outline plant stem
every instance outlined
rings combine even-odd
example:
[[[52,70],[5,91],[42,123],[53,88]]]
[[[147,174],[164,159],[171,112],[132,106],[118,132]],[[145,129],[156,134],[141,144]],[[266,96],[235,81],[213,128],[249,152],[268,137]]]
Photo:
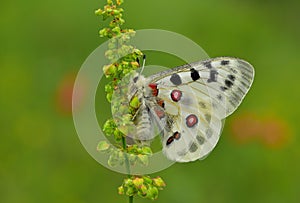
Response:
[[[127,146],[126,145],[126,141],[125,137],[122,137],[122,140],[123,148],[125,152],[125,163],[128,175],[128,179],[129,178],[131,177],[130,170],[130,166],[128,158],[126,151]],[[129,203],[133,203],[133,196],[129,196]]]
[[[126,150],[127,146],[126,145],[126,141],[125,137],[122,137],[122,141],[123,147],[125,153],[124,157],[125,155],[125,163],[127,171],[128,177],[131,177],[130,166],[129,161]]]
[[[133,203],[133,196],[129,196],[129,203]]]

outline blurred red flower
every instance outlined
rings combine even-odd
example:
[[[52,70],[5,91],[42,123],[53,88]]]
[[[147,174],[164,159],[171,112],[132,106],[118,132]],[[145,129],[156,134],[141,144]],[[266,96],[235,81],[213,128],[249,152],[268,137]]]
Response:
[[[243,144],[251,142],[259,142],[266,147],[271,148],[281,148],[285,146],[289,142],[291,138],[291,131],[289,126],[287,122],[281,118],[274,116],[259,116],[253,113],[244,113],[240,115],[235,117],[230,123],[231,138],[232,137],[234,141],[240,144]]]

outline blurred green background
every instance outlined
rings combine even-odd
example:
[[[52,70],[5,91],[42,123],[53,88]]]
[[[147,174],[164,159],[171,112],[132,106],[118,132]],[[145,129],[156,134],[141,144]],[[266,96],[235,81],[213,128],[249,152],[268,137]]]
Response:
[[[300,141],[298,137],[300,132],[299,119],[300,110],[298,106],[300,98],[299,84],[300,34],[300,1],[293,0],[279,1],[197,0],[175,1],[163,1],[128,0],[124,3],[126,27],[137,29],[153,28],[169,30],[185,35],[202,46],[211,57],[222,56],[234,56],[246,59],[255,66],[256,76],[252,89],[237,112],[226,120],[224,131],[216,148],[206,160],[187,164],[177,164],[152,176],[163,176],[168,188],[161,192],[157,202],[221,203],[226,202],[300,202]],[[72,85],[77,72],[85,59],[95,48],[103,42],[97,35],[103,21],[94,15],[94,10],[103,6],[106,1],[57,1],[13,1],[3,0],[0,7],[0,94],[1,124],[0,159],[0,203],[66,202],[79,203],[126,202],[128,198],[118,195],[116,189],[121,183],[124,175],[113,172],[103,167],[91,158],[80,143],[73,125],[71,110]],[[136,197],[135,202],[151,202]]]

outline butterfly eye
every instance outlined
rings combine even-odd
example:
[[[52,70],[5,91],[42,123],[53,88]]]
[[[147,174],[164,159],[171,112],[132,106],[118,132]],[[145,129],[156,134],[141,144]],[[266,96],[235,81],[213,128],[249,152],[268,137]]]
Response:
[[[138,76],[137,76],[133,78],[134,83],[136,83],[138,79]]]

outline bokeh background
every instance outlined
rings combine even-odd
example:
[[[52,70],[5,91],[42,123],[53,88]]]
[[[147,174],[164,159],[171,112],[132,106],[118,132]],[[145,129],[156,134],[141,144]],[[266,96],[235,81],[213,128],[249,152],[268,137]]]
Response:
[[[151,28],[170,30],[185,35],[202,46],[211,57],[220,56],[234,56],[246,59],[255,66],[256,76],[252,89],[236,113],[226,120],[224,131],[216,148],[205,160],[187,164],[177,164],[152,176],[163,176],[167,186],[155,202],[194,203],[254,202],[291,203],[300,202],[300,158],[299,121],[300,109],[298,105],[300,98],[299,84],[300,64],[300,1],[295,0],[275,1],[202,0],[168,1],[150,0],[128,0],[124,3],[126,27],[138,29]],[[117,194],[116,188],[120,185],[124,175],[113,172],[103,167],[91,158],[80,143],[73,125],[71,110],[72,87],[76,74],[86,57],[104,41],[97,36],[103,20],[94,15],[94,10],[105,5],[105,0],[77,1],[66,0],[40,1],[2,0],[0,8],[0,120],[0,131],[1,135],[0,148],[0,203],[69,202],[75,203],[126,202],[127,198]],[[154,54],[153,58],[149,57],[149,63],[156,58],[166,65],[174,63]],[[99,112],[108,103],[104,100],[97,103]],[[135,202],[143,203],[149,201],[136,197]],[[102,113],[98,118],[109,117],[108,113]]]

